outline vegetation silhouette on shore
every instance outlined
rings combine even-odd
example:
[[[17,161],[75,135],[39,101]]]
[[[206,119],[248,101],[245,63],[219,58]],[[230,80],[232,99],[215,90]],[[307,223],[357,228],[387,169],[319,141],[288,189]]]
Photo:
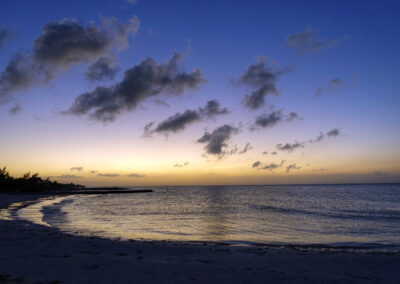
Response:
[[[21,192],[37,193],[76,194],[118,194],[141,193],[148,193],[153,191],[150,189],[137,189],[131,190],[119,187],[97,187],[87,188],[82,185],[71,183],[66,184],[55,181],[51,181],[49,178],[43,179],[36,173],[32,175],[29,172],[25,174],[20,178],[11,177],[5,166],[2,170],[0,167],[0,193]]]
[[[0,192],[48,192],[56,190],[71,190],[82,189],[86,188],[82,185],[72,184],[74,183],[64,184],[56,181],[52,181],[48,178],[44,179],[40,178],[38,173],[31,175],[29,171],[20,178],[11,177],[5,166],[3,169],[0,169]]]

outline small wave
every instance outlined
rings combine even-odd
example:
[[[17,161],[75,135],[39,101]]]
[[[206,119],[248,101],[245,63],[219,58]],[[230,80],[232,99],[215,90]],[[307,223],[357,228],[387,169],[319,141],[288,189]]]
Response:
[[[400,212],[392,210],[374,210],[369,211],[341,210],[336,213],[327,213],[315,211],[301,210],[303,209],[286,208],[271,206],[253,206],[254,209],[264,211],[271,211],[279,213],[290,214],[313,215],[313,216],[329,218],[340,219],[347,220],[345,219],[357,220],[380,221],[391,221],[396,222],[400,221]]]
[[[52,226],[49,223],[45,221],[44,214],[47,211],[43,208],[49,208],[55,204],[61,203],[65,199],[71,198],[71,196],[64,196],[62,197],[52,196],[50,197],[42,198],[24,207],[17,210],[16,215],[19,219],[23,219],[39,225],[50,227]]]

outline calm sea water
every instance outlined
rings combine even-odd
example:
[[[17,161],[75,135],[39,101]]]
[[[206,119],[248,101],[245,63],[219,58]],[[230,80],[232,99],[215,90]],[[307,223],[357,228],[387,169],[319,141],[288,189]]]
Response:
[[[205,241],[251,243],[320,245],[388,247],[400,247],[400,185],[387,184],[383,185],[372,184],[370,185],[313,185],[269,186],[218,186],[196,187],[151,187],[155,192],[137,194],[79,195],[43,201],[20,210],[20,216],[28,218],[33,216],[40,222],[74,234],[93,235],[113,238],[157,240]]]

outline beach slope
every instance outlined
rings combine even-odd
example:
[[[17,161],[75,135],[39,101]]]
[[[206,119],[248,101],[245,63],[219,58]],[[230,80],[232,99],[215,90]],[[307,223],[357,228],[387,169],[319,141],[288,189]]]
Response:
[[[176,242],[150,242],[111,240],[94,237],[85,237],[68,235],[53,228],[33,224],[23,220],[0,220],[0,283],[172,283],[341,283],[400,283],[400,253],[390,253],[330,251],[320,249],[310,250],[291,248],[277,248],[264,246],[256,247],[232,246],[225,244],[184,243]],[[1,195],[0,205],[4,207],[13,202],[31,199],[32,195]]]

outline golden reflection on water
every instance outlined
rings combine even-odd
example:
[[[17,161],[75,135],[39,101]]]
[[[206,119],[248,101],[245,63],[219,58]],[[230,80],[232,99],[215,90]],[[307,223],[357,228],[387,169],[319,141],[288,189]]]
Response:
[[[55,203],[61,202],[63,200],[70,197],[57,197],[51,196],[53,197],[48,197],[40,199],[39,202],[37,202],[31,205],[25,207],[19,210],[18,210],[17,214],[19,218],[24,219],[33,223],[49,227],[51,227],[51,225],[44,221],[43,220],[44,215],[42,214],[43,207],[52,205]]]
[[[23,201],[19,202],[16,202],[11,204],[6,208],[0,209],[0,220],[15,220],[13,212],[15,212],[20,208],[29,204],[36,201]]]
[[[211,197],[207,200],[207,204],[210,210],[213,214],[208,215],[205,220],[206,222],[205,227],[207,236],[208,235],[216,236],[215,237],[214,241],[220,240],[224,239],[225,235],[226,237],[232,229],[228,226],[227,217],[224,211],[218,210],[211,210],[217,206],[221,206],[223,202],[224,196],[224,192],[216,190],[217,191],[211,191],[209,197]]]
[[[369,218],[365,223],[362,219],[325,218],[326,214],[338,214],[335,206],[331,211],[322,211],[325,215],[314,217],[313,210],[318,206],[325,206],[330,199],[320,201],[320,196],[316,199],[320,204],[308,199],[316,196],[316,192],[310,190],[309,197],[301,199],[303,192],[290,189],[282,195],[280,187],[275,193],[254,189],[251,195],[244,195],[247,191],[237,191],[235,196],[228,190],[221,190],[210,188],[198,190],[195,197],[190,191],[160,191],[155,194],[134,195],[121,197],[117,195],[81,196],[77,199],[72,196],[43,199],[18,211],[17,216],[40,225],[56,227],[66,232],[74,234],[122,239],[188,241],[275,243],[303,243],[312,244],[349,242],[360,243],[367,243],[374,239],[367,234],[358,234],[357,224],[371,230],[376,228]],[[393,241],[393,235],[382,235],[376,240],[389,242]],[[305,214],[297,213],[303,209],[296,202],[308,202]],[[50,214],[43,215],[42,211],[45,206],[51,206]],[[337,203],[334,195],[331,199],[334,205],[342,206],[343,202]],[[281,210],[292,210],[296,213],[289,214]],[[289,201],[293,201],[293,207],[286,206]],[[367,209],[360,207],[360,214]],[[344,209],[352,209],[353,203]],[[62,202],[70,198],[72,202]]]

